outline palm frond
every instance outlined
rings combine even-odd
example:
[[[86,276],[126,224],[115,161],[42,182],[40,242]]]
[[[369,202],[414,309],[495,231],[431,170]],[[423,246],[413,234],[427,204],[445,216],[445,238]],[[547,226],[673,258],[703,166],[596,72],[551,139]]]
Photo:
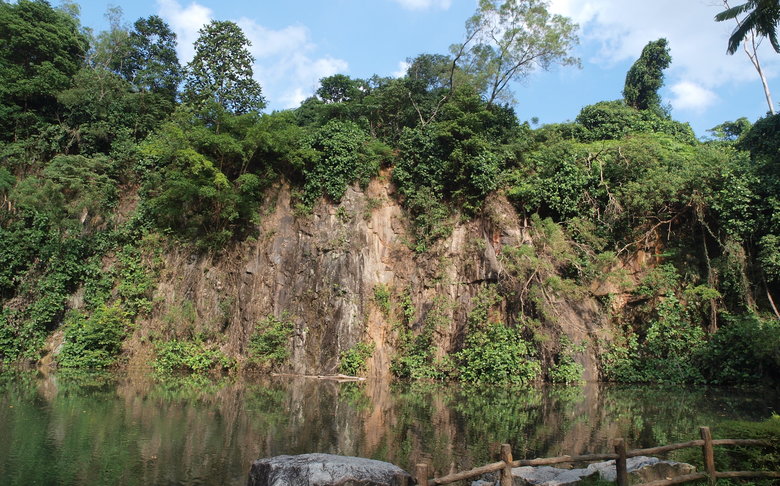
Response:
[[[735,6],[728,9],[724,11],[719,13],[715,16],[715,20],[719,22],[729,20],[736,19],[740,15],[755,7],[757,2],[753,1],[748,1],[747,3],[740,5]]]

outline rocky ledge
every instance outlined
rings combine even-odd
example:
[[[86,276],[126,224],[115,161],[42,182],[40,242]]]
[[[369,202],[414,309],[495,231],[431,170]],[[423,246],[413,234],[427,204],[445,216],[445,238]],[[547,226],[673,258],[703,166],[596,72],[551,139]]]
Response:
[[[575,469],[565,469],[546,466],[535,467],[527,466],[512,469],[514,486],[575,486],[587,479],[600,479],[606,481],[616,481],[616,473],[615,460],[590,464],[587,468]],[[640,456],[627,459],[627,467],[629,474],[629,484],[635,484],[664,479],[669,479],[695,472],[695,467],[689,464],[661,460],[655,457]],[[497,485],[498,481],[494,478],[484,478],[472,483],[472,486],[489,486]]]

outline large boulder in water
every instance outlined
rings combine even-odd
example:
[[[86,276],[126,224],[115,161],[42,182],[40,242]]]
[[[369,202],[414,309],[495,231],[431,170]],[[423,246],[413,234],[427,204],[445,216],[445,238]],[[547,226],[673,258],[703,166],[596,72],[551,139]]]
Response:
[[[327,454],[314,453],[293,456],[285,455],[257,460],[252,465],[247,486],[405,486],[413,484],[411,474],[392,464],[375,460],[362,458]]]

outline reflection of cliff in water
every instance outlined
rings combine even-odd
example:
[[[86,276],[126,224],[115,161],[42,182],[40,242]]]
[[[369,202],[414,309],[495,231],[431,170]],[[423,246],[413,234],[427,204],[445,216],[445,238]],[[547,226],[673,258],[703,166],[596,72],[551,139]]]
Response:
[[[0,475],[9,484],[47,483],[54,476],[59,484],[244,484],[250,461],[263,456],[320,452],[362,456],[390,461],[411,470],[416,462],[430,462],[438,475],[491,461],[499,443],[511,442],[517,458],[608,451],[613,437],[627,437],[631,446],[647,446],[694,438],[699,424],[714,426],[728,418],[762,419],[778,408],[777,394],[674,389],[658,387],[622,388],[590,384],[583,387],[530,389],[432,384],[340,383],[299,378],[283,379],[210,380],[188,377],[160,382],[144,377],[34,377],[26,375],[0,382],[0,437]]]

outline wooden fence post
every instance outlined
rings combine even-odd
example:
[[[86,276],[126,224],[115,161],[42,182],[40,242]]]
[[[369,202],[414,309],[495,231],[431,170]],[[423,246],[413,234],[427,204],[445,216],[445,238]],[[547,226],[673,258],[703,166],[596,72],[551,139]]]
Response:
[[[417,486],[428,486],[428,465],[424,463],[418,464],[416,466]]]
[[[616,461],[616,477],[618,486],[628,486],[627,458],[626,453],[626,445],[623,438],[617,438],[614,442],[614,449],[618,457]]]
[[[717,479],[714,458],[714,451],[711,433],[709,427],[703,426],[700,429],[701,436],[704,441],[704,445],[702,447],[703,452],[705,469],[708,476],[708,485],[713,486],[717,483]]]
[[[512,469],[513,456],[512,455],[511,444],[502,444],[500,450],[501,459],[505,464],[504,468],[500,471],[500,486],[513,486]]]

